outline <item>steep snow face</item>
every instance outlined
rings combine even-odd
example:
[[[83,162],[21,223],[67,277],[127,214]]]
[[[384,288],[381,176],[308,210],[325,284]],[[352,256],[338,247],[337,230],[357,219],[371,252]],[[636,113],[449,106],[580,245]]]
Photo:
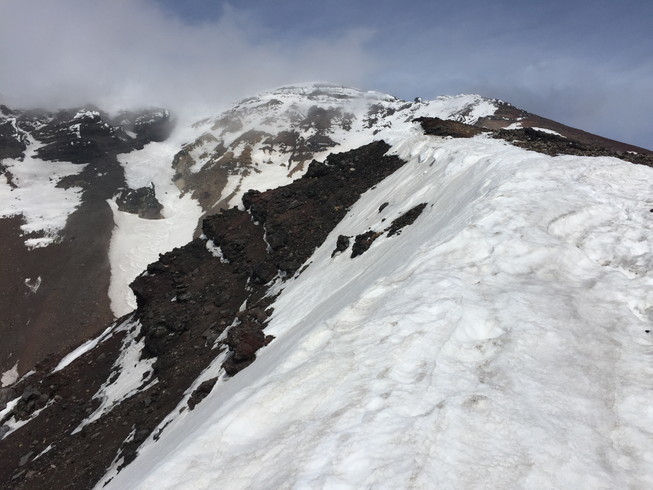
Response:
[[[285,87],[243,100],[214,119],[203,120],[199,124],[206,125],[207,130],[193,142],[184,146],[175,159],[176,181],[181,189],[192,192],[206,211],[239,204],[243,193],[250,189],[264,190],[284,185],[303,174],[309,161],[314,159],[323,160],[329,153],[346,151],[385,137],[390,133],[403,132],[409,128],[413,119],[423,116],[431,116],[473,124],[481,118],[494,114],[499,102],[474,95],[444,96],[431,101],[407,102],[379,92],[367,92],[334,85],[312,83]]]
[[[172,416],[158,442],[146,441],[137,460],[112,479],[107,488],[580,488],[650,488],[653,484],[653,411],[650,325],[653,320],[652,169],[610,158],[548,157],[480,136],[469,140],[445,139],[410,133],[394,140],[394,151],[409,163],[365,194],[312,257],[305,272],[284,284],[266,333],[276,337],[252,365],[232,379],[221,377],[210,395],[194,411]],[[356,236],[369,230],[381,232],[368,251],[352,260],[349,249],[331,258],[338,235]],[[391,221],[422,202],[427,204],[418,219],[395,236],[384,233]],[[205,377],[220,375],[220,358]]]

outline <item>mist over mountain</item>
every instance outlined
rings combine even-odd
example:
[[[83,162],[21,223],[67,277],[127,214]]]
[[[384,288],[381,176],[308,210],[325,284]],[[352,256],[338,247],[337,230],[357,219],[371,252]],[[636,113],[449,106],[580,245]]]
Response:
[[[14,108],[45,107],[50,109],[95,104],[107,111],[156,105],[192,117],[226,108],[233,100],[299,80],[324,80],[389,93],[409,101],[418,96],[429,100],[443,94],[473,93],[506,100],[533,113],[613,139],[653,149],[650,129],[652,106],[649,94],[653,88],[653,69],[649,54],[653,48],[648,22],[653,14],[653,5],[636,0],[622,2],[596,1],[590,9],[585,2],[556,0],[536,4],[513,1],[493,2],[416,1],[402,8],[391,2],[347,2],[335,0],[309,5],[294,0],[275,5],[257,0],[232,4],[226,2],[149,0],[85,1],[8,0],[2,3],[0,19],[0,44],[5,47],[0,58],[0,102]]]

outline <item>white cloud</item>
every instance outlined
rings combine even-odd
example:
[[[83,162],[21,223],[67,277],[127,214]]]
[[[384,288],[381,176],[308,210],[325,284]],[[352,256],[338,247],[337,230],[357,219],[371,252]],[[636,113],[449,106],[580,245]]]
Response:
[[[56,0],[5,0],[0,7],[0,45],[6,47],[0,59],[0,101],[12,106],[36,106],[59,107],[90,103],[109,109],[139,105],[163,105],[179,110],[212,111],[240,97],[279,85],[308,80],[326,80],[359,85],[373,65],[364,48],[366,33],[354,30],[336,38],[316,37],[294,45],[280,43],[264,37],[265,30],[241,12],[228,7],[220,20],[191,25],[165,13],[149,0]]]

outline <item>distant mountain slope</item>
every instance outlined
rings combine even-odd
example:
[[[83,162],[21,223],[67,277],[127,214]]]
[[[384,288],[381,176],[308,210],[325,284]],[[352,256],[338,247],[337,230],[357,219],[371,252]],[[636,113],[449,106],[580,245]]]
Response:
[[[114,224],[111,210],[106,202],[126,187],[123,168],[116,159],[117,154],[141,148],[152,140],[165,139],[170,131],[168,112],[121,113],[113,117],[92,108],[52,113],[45,111],[12,111],[3,106],[0,110],[0,242],[0,306],[1,310],[0,333],[4,340],[0,345],[0,374],[25,373],[48,354],[69,348],[98,333],[102,325],[112,320],[107,294],[110,278],[108,251]]]

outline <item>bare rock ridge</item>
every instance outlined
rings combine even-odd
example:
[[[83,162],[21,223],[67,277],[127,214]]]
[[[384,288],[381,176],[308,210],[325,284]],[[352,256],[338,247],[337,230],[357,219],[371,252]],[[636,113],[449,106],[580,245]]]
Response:
[[[287,186],[265,192],[249,192],[243,200],[248,211],[232,208],[206,218],[203,227],[205,236],[164,255],[133,283],[138,301],[138,312],[118,321],[102,343],[61,370],[53,372],[54,360],[42,363],[36,373],[4,392],[4,399],[19,399],[2,421],[31,420],[28,424],[6,435],[0,448],[0,482],[3,488],[41,488],[46,484],[60,488],[91,488],[115,459],[126,465],[134,458],[137,448],[178,405],[201,372],[221,353],[226,374],[232,376],[254,361],[257,350],[272,340],[264,331],[273,298],[267,295],[270,284],[299,273],[302,266],[363,192],[404,164],[398,157],[384,155],[389,146],[382,142],[376,142],[347,153],[332,155],[323,163],[313,161],[304,177]],[[93,398],[102,385],[120,377],[119,359],[124,352],[142,341],[141,362],[151,362],[145,380],[132,395],[77,432],[72,432],[101,405],[99,397]],[[193,389],[188,405],[192,409],[210,390],[208,382]]]
[[[459,138],[469,138],[482,133],[488,134],[495,138],[505,140],[514,145],[551,156],[562,155],[593,156],[606,156],[618,158],[637,164],[653,166],[653,152],[645,149],[630,146],[599,137],[575,139],[579,132],[571,128],[564,133],[570,136],[565,136],[543,128],[524,127],[509,129],[494,129],[470,125],[455,121],[445,120],[435,117],[420,117],[414,120],[419,123],[426,134],[437,136],[447,136]],[[563,125],[557,124],[558,130]],[[627,151],[623,148],[634,148]]]
[[[652,150],[639,147],[593,134],[528,112],[503,101],[498,101],[496,111],[491,115],[480,118],[476,124],[481,127],[494,130],[505,129],[509,130],[530,128],[535,129],[542,129],[555,132],[564,137],[575,140],[580,144],[592,147],[600,147],[621,155],[627,152],[634,152],[642,154],[652,154]]]

